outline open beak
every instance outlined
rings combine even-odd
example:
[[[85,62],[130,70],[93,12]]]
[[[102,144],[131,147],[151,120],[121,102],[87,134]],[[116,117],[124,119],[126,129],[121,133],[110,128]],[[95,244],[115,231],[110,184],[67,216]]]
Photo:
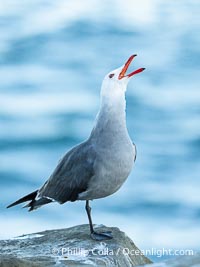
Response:
[[[124,66],[118,77],[119,80],[125,77],[128,77],[129,78],[136,74],[137,74],[145,70],[145,68],[140,68],[134,71],[129,74],[126,74],[126,72],[128,68],[132,61],[137,55],[132,55],[127,61]]]

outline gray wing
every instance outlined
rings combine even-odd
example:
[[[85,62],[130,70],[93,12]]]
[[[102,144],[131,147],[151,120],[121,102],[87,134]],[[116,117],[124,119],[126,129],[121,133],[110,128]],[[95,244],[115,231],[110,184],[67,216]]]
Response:
[[[93,146],[87,141],[75,147],[66,154],[61,160],[51,176],[38,192],[38,197],[44,197],[58,201],[59,203],[63,203],[67,201],[74,201],[78,199],[78,194],[87,190],[88,184],[90,180],[94,175],[94,163],[96,156]]]

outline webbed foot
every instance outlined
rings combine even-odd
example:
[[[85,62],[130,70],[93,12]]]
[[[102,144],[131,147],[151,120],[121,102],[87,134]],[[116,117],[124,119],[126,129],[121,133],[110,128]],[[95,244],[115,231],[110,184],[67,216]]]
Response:
[[[104,232],[100,232],[100,233],[93,231],[95,232],[91,233],[91,237],[93,240],[100,241],[108,240],[113,238],[112,233],[111,231]]]

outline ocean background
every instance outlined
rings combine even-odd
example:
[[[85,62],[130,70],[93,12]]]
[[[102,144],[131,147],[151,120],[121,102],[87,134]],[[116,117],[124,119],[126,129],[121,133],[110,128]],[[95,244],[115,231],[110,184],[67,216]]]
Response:
[[[131,66],[131,71],[141,67],[147,68],[144,72],[134,77],[129,84],[126,96],[127,100],[127,124],[130,135],[137,147],[137,159],[133,171],[120,191],[110,197],[92,202],[94,223],[118,227],[129,235],[140,249],[190,249],[199,250],[200,220],[200,94],[199,82],[200,52],[199,18],[200,1],[173,1],[151,0],[130,1],[80,0],[67,1],[41,0],[9,0],[0,2],[0,190],[0,238],[3,239],[48,229],[63,228],[88,223],[83,202],[67,203],[63,205],[51,204],[31,213],[18,206],[9,210],[5,208],[8,204],[40,187],[47,179],[64,153],[73,146],[85,140],[90,133],[99,105],[99,97],[101,82],[106,73],[124,64],[131,54],[138,54]],[[154,260],[158,261],[162,259],[154,256]]]

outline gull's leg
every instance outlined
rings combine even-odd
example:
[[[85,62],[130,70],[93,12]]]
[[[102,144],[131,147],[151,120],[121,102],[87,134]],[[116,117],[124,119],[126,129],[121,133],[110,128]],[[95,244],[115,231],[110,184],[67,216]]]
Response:
[[[101,232],[99,233],[95,232],[93,227],[91,215],[91,207],[89,205],[89,200],[86,200],[86,206],[85,206],[89,221],[91,236],[91,238],[97,241],[101,241],[111,239],[113,238],[111,231],[105,232]]]

